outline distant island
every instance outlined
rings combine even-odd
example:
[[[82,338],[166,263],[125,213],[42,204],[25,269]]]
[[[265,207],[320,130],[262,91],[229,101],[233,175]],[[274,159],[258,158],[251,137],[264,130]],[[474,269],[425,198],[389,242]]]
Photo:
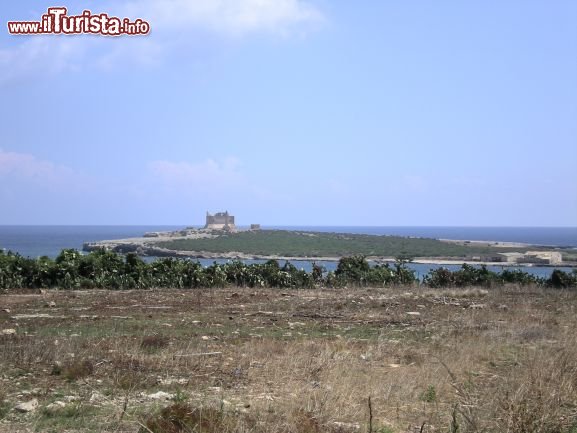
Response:
[[[234,216],[227,212],[207,213],[205,226],[201,228],[188,227],[178,231],[144,233],[142,237],[84,243],[83,250],[90,251],[103,248],[121,253],[135,253],[142,256],[202,258],[209,259],[276,259],[299,260],[337,260],[343,256],[362,255],[372,260],[389,261],[401,258],[423,263],[449,264],[454,263],[472,263],[528,265],[577,265],[574,250],[566,248],[550,248],[510,242],[451,240],[394,236],[288,230],[262,230],[259,224],[252,224],[249,228],[241,229],[236,226]]]

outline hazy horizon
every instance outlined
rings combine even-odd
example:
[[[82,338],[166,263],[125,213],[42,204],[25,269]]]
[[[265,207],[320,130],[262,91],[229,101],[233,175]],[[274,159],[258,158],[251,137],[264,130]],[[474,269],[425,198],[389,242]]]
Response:
[[[576,227],[577,215],[577,2],[566,0],[556,2],[490,1],[477,4],[454,1],[401,3],[372,0],[352,3],[338,0],[140,0],[68,1],[64,4],[41,0],[33,2],[6,2],[0,8],[4,31],[0,31],[0,188],[0,225],[156,225],[155,221],[183,221],[182,225],[203,225],[205,212],[231,211],[242,224],[259,223],[270,226],[461,227]],[[66,6],[72,15],[86,10],[147,21],[152,28],[149,35],[111,37],[87,35],[8,35],[6,21],[39,19],[49,6]]]

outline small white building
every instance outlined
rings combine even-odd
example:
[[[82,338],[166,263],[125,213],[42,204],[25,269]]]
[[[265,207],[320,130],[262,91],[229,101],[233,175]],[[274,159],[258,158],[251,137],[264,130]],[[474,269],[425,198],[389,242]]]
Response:
[[[519,263],[524,263],[547,264],[562,264],[562,253],[555,251],[527,251],[519,261]]]
[[[524,255],[523,253],[515,252],[507,252],[505,253],[498,253],[496,257],[500,258],[499,262],[516,263],[525,256]]]

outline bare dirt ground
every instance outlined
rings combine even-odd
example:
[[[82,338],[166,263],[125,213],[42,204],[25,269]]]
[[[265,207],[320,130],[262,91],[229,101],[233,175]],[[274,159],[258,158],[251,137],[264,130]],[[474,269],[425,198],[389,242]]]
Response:
[[[176,431],[231,432],[380,432],[488,431],[577,433],[577,293],[529,288],[431,290],[417,287],[287,291],[243,288],[206,290],[104,291],[54,291],[0,295],[0,432]],[[188,415],[204,410],[211,422],[178,427],[173,414],[169,425],[154,423],[163,408],[186,408]]]

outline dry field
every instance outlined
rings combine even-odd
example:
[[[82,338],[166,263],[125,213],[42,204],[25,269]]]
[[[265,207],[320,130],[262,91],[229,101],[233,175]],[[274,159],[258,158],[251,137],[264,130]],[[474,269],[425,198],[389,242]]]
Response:
[[[294,291],[244,289],[129,291],[54,291],[0,295],[0,432],[251,432],[268,433],[369,432],[448,432],[577,433],[577,292],[529,288],[432,290],[417,287]]]

